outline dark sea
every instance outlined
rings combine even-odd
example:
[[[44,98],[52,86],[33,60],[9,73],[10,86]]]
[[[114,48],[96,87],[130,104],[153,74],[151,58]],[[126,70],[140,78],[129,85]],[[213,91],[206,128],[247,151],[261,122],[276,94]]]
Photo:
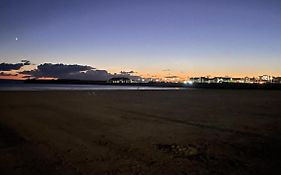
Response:
[[[174,90],[179,89],[181,88],[167,87],[160,87],[140,86],[133,86],[125,85],[127,86],[117,85],[93,85],[73,84],[40,84],[34,83],[36,84],[29,83],[25,83],[22,81],[0,81],[0,91],[47,91],[66,90],[81,91],[86,90],[84,91],[91,90]]]

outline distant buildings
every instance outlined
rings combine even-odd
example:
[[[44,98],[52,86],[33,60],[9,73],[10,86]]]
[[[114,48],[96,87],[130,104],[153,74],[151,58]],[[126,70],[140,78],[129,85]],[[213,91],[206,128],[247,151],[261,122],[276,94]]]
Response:
[[[138,78],[140,77],[134,78],[136,77],[130,76],[133,78],[125,77],[114,77],[108,80],[108,83],[119,84],[137,83],[143,83],[154,82],[152,78]]]
[[[276,83],[281,84],[281,77],[273,77],[272,82],[272,83]]]
[[[108,80],[109,83],[117,84],[132,83],[134,82],[130,79],[126,77],[115,77]]]
[[[162,80],[165,82],[169,82],[176,83],[180,82],[180,78],[177,76],[167,76]]]
[[[257,83],[261,84],[270,83],[281,84],[281,77],[275,77],[267,75],[261,75],[263,76],[254,77],[250,78],[250,77],[239,78],[233,77],[194,77],[188,78],[190,79],[184,82],[189,84],[196,83],[246,83],[250,84]],[[166,77],[161,81],[161,80],[153,78],[147,78],[135,77],[131,78],[124,76],[117,76],[119,77],[114,77],[108,80],[109,83],[119,84],[138,83],[150,83],[154,82],[155,83],[159,82],[164,83],[181,83],[180,79],[176,76]]]
[[[232,80],[232,78],[228,77],[212,77],[214,78],[206,77],[193,77],[195,78],[190,78],[190,81],[193,83],[216,83],[231,82]]]
[[[248,77],[241,78],[225,77],[211,77],[213,78],[207,77],[193,77],[189,79],[190,82],[195,83],[261,83],[259,84],[268,83],[281,83],[281,77],[275,77],[267,75],[262,75],[262,76],[250,78]]]

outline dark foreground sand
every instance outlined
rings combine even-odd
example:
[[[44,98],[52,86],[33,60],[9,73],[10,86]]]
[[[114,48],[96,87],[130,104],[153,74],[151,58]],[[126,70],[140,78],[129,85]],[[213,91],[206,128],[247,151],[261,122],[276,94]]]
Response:
[[[0,92],[0,174],[92,174],[231,174],[281,174],[281,91],[227,90],[187,90],[185,91],[106,91],[84,92],[73,91],[55,92]]]

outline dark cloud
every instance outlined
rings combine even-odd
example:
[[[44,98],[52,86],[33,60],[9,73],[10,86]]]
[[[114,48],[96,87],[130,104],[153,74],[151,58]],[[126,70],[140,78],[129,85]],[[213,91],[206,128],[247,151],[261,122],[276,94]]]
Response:
[[[172,70],[169,69],[165,69],[161,71],[168,72]]]
[[[142,77],[140,76],[133,75],[121,73],[119,74],[114,74],[114,76],[112,77],[119,78],[128,78],[132,80],[137,82],[142,80]]]
[[[31,65],[31,62],[28,60],[24,59],[20,61],[25,65]]]
[[[72,74],[82,73],[80,72],[85,71],[86,71],[94,69],[93,67],[84,65],[79,65],[75,64],[73,65],[61,64],[57,64],[46,63],[38,65],[37,69],[30,71],[26,71],[22,72],[22,73],[33,76],[33,77],[37,78],[44,77],[48,77],[63,78],[67,77]]]
[[[22,76],[22,78],[25,78],[28,79],[33,77],[30,75],[26,75]]]
[[[135,81],[141,81],[142,77],[133,75],[130,75],[136,73],[135,71],[122,71],[118,74],[112,74],[108,72],[105,70],[98,70],[90,66],[84,65],[76,65],[59,64],[45,63],[37,66],[37,69],[30,71],[24,71],[20,73],[23,74],[27,76],[27,78],[32,78],[30,77],[36,78],[49,77],[61,79],[66,79],[85,80],[102,81],[106,81],[112,78],[117,77],[123,77],[128,78]]]
[[[134,74],[138,72],[132,71],[121,71],[120,74]]]
[[[89,70],[85,72],[76,73],[72,74],[69,74],[63,78],[68,79],[72,79],[87,80],[104,81],[106,81],[112,78],[128,78],[135,81],[141,81],[141,77],[139,76],[130,75],[129,73],[123,73],[125,72],[118,74],[112,74],[108,72],[105,70]]]
[[[164,78],[180,78],[177,76],[167,76]]]
[[[114,77],[117,78],[128,78],[136,82],[141,82],[143,78],[141,76],[133,75],[131,74],[135,74],[138,72],[132,71],[122,71],[118,74],[114,74]]]
[[[22,67],[25,65],[22,63],[14,63],[16,64],[8,63],[1,63],[0,66],[0,71],[5,71],[18,70]]]
[[[113,75],[109,73],[105,70],[90,70],[83,72],[79,72],[68,74],[63,77],[60,78],[67,79],[71,79],[88,80],[100,81],[104,81],[108,80],[114,76],[115,75]]]

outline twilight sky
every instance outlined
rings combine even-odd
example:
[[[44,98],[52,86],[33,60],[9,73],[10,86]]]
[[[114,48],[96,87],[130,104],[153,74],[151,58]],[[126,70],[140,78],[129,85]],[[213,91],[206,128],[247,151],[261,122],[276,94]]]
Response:
[[[36,64],[48,62],[53,63],[78,64],[88,65],[111,72],[129,71],[133,70],[144,76],[166,76],[177,75],[182,77],[204,75],[254,76],[262,74],[269,74],[281,77],[281,0],[276,0],[0,0],[0,62],[16,63],[25,58]]]

